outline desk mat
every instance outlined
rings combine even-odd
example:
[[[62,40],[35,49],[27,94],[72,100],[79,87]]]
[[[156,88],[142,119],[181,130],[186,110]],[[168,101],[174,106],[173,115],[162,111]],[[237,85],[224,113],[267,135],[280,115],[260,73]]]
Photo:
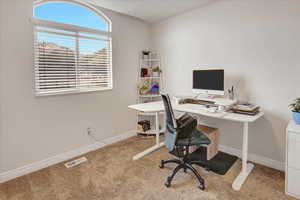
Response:
[[[221,175],[225,175],[228,171],[233,165],[238,158],[239,157],[235,156],[219,151],[217,155],[210,160],[207,160],[207,151],[206,147],[199,147],[197,150],[190,154],[190,159],[197,161],[199,161],[203,164],[198,164],[202,167],[207,167],[212,171],[217,174]]]

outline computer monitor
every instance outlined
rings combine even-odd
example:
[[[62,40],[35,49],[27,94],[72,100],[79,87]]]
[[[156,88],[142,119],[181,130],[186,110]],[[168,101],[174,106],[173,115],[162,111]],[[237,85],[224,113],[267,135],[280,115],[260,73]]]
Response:
[[[220,69],[216,70],[193,70],[193,92],[198,94],[215,95],[224,95],[224,70]]]

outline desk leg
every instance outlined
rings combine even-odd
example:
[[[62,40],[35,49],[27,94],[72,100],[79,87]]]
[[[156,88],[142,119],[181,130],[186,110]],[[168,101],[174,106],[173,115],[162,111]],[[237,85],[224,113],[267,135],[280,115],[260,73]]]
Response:
[[[143,157],[148,154],[152,153],[152,152],[157,150],[163,146],[164,146],[164,142],[160,143],[160,138],[159,121],[159,112],[156,112],[156,120],[155,124],[156,122],[155,128],[156,140],[156,144],[153,146],[138,154],[133,157],[133,160],[136,160],[142,157]]]
[[[251,172],[254,167],[255,166],[251,163],[247,163],[248,157],[248,122],[244,122],[243,127],[243,138],[242,157],[242,169],[239,175],[237,176],[232,185],[232,188],[235,190],[240,190],[241,187],[246,180],[248,176]]]

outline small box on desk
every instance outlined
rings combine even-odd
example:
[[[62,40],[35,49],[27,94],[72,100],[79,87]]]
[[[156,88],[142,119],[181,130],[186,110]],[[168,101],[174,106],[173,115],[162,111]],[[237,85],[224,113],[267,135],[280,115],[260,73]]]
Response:
[[[219,145],[219,130],[216,128],[209,127],[204,125],[198,125],[197,128],[199,130],[204,134],[211,140],[211,144],[207,146],[207,160],[208,160],[212,159],[216,154],[217,156]],[[190,149],[191,152],[195,151],[199,147],[195,146],[191,146]]]

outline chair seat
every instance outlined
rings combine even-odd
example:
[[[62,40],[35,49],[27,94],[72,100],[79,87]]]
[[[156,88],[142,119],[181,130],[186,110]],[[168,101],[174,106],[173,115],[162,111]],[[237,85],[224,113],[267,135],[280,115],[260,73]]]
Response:
[[[178,146],[197,145],[209,145],[211,143],[209,138],[201,132],[199,130],[195,129],[192,134],[191,140],[189,144],[189,139],[187,138],[177,139],[176,145]]]

